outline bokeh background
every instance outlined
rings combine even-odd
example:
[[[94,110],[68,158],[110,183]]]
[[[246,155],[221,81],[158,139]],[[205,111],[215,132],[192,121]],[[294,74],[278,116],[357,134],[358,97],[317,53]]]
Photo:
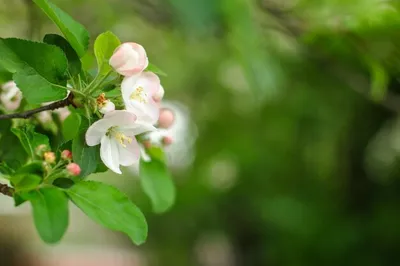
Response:
[[[92,176],[120,187],[142,208],[149,222],[149,238],[145,245],[134,247],[125,236],[100,228],[76,209],[72,210],[70,227],[62,242],[54,246],[47,246],[41,243],[34,229],[28,205],[15,210],[10,199],[1,196],[0,239],[0,265],[63,265],[212,266],[242,266],[361,265],[365,266],[398,265],[400,248],[400,122],[397,115],[400,111],[400,5],[397,1],[381,0],[77,0],[51,0],[88,28],[92,38],[107,30],[114,32],[121,40],[138,42],[146,48],[150,60],[169,74],[162,79],[167,101],[174,106],[184,122],[176,137],[177,142],[169,152],[171,169],[177,188],[177,202],[166,214],[158,215],[152,214],[149,202],[141,190],[137,178],[129,169],[121,176],[108,173]],[[58,31],[29,0],[0,0],[0,36],[28,38],[41,41],[45,33]]]

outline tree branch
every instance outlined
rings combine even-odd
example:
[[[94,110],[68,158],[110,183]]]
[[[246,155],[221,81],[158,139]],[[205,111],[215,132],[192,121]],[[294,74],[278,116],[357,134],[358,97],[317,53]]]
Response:
[[[72,92],[68,95],[68,97],[62,100],[52,103],[48,105],[44,106],[34,109],[19,113],[10,114],[6,114],[0,115],[0,120],[11,119],[17,118],[26,119],[37,113],[50,110],[54,110],[60,108],[65,107],[69,105],[74,105],[72,106],[76,107],[73,101],[74,96]]]
[[[0,193],[5,195],[8,196],[12,197],[14,193],[14,189],[5,184],[0,184]]]

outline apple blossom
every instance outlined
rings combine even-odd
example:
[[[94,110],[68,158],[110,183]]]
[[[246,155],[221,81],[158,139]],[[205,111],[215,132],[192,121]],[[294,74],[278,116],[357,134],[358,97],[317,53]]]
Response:
[[[43,156],[46,163],[52,164],[55,163],[56,158],[54,152],[45,152]]]
[[[124,78],[124,79],[121,85],[122,95],[125,105],[126,109],[135,113],[139,121],[143,120],[148,121],[152,124],[154,124],[157,122],[159,115],[159,109],[158,105],[154,102],[153,96],[159,91],[160,87],[160,81],[157,75],[151,72],[144,72],[134,76]]]
[[[160,103],[164,96],[165,92],[163,87],[160,83],[160,87],[159,89],[153,96],[153,100],[158,103]]]
[[[69,150],[63,150],[61,154],[61,158],[64,160],[72,160],[72,152]]]
[[[158,126],[161,128],[168,128],[172,126],[174,122],[175,119],[174,114],[171,109],[166,108],[162,108],[160,111],[160,113],[158,122]]]
[[[155,129],[151,124],[144,121],[138,121],[137,117],[134,113],[124,110],[117,110],[106,114],[105,114],[104,118],[97,121],[91,125],[86,133],[86,143],[90,146],[101,145],[100,152],[100,156],[103,162],[108,168],[117,173],[121,174],[120,165],[124,166],[128,166],[133,164],[139,160],[140,152],[140,148],[135,137],[136,135],[150,131],[155,130]]]
[[[0,96],[0,99],[6,109],[12,111],[17,109],[20,105],[21,99],[22,101],[22,94],[21,92],[14,81],[10,81],[2,85],[2,92]]]
[[[148,60],[145,49],[141,45],[131,42],[127,42],[129,43],[124,43],[117,47],[109,61],[109,63],[115,70],[115,71],[124,76],[131,76],[142,72],[148,65]]]

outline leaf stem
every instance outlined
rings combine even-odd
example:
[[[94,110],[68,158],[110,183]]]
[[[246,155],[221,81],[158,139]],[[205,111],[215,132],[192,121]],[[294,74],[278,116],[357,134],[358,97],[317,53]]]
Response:
[[[68,97],[64,99],[50,104],[45,106],[41,106],[41,107],[23,112],[11,114],[6,114],[0,115],[0,120],[11,119],[17,118],[26,119],[37,113],[49,110],[54,110],[60,108],[65,107],[69,105],[74,105],[72,106],[76,107],[73,102],[74,94],[70,93]]]

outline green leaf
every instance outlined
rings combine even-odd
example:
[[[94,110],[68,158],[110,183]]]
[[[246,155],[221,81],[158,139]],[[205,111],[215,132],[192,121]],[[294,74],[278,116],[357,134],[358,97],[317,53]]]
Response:
[[[158,75],[163,76],[167,76],[167,74],[159,68],[156,66],[150,63],[149,62],[147,69],[146,67],[146,71],[150,71]]]
[[[60,9],[54,4],[47,0],[33,0],[43,11],[58,27],[68,41],[80,57],[84,55],[88,47],[89,41],[89,33],[81,24],[76,21],[66,13]]]
[[[12,175],[15,171],[10,167],[8,165],[6,162],[0,162],[0,172],[2,175],[6,175],[8,176]]]
[[[18,191],[27,191],[35,189],[41,183],[42,179],[40,176],[32,174],[20,174],[13,176],[10,180],[11,183],[18,193]]]
[[[56,34],[46,34],[43,40],[45,43],[54,45],[62,49],[66,56],[68,61],[68,71],[69,73],[72,77],[77,75],[81,72],[82,66],[79,56],[73,48],[68,41],[61,36]]]
[[[64,192],[56,188],[41,188],[41,189],[32,191],[28,194],[22,194],[22,197],[30,201],[33,209],[33,216],[36,228],[42,240],[47,243],[56,243],[62,238],[67,229],[69,216],[68,209],[68,199],[64,193]]]
[[[370,63],[371,79],[371,96],[373,100],[377,101],[381,101],[385,98],[388,86],[389,80],[389,76],[386,71],[384,67],[380,64],[376,62],[372,62],[374,63]]]
[[[76,137],[72,141],[72,150],[73,158],[74,162],[78,164],[81,168],[81,172],[80,176],[85,177],[92,173],[96,170],[99,153],[98,147],[94,146],[91,147],[86,144],[85,138],[85,134],[87,130],[89,124],[86,118],[81,117],[81,125],[78,133]]]
[[[128,198],[128,197],[114,187],[99,182],[91,181],[82,181],[66,191],[76,206],[77,206],[89,217],[98,223],[110,229],[123,232],[129,236],[133,242],[138,245],[143,243],[147,237],[147,224],[144,216],[138,207],[133,204]]]
[[[39,176],[43,176],[43,171],[42,161],[34,161],[30,163],[23,166],[16,171],[15,174],[34,174]]]
[[[61,86],[66,84],[67,59],[61,49],[55,46],[42,43],[38,43],[14,38],[4,39],[0,39],[0,65],[9,72],[13,73],[13,79],[22,92],[24,97],[29,103],[34,104],[62,99],[66,96],[67,90]]]
[[[49,146],[49,141],[47,136],[37,133],[33,131],[33,127],[27,125],[20,128],[12,128],[11,131],[17,136],[28,155],[33,158],[35,155],[35,150],[39,145],[43,144]]]
[[[49,140],[47,136],[37,133],[33,131],[33,127],[27,125],[19,128],[12,128],[11,131],[17,136],[28,155],[32,158],[36,157],[35,156],[35,151],[38,146],[43,144],[48,146],[49,148]]]
[[[104,76],[112,70],[112,68],[109,64],[109,60],[113,54],[114,51],[121,43],[117,36],[115,36],[112,32],[108,31],[107,32],[100,34],[97,38],[94,45],[94,52],[97,60],[98,68],[98,75]]]
[[[62,128],[63,138],[64,136],[64,141],[68,141],[71,140],[77,136],[78,134],[81,123],[81,117],[79,114],[75,113],[72,113],[64,120]]]
[[[140,179],[143,190],[150,199],[152,204],[153,210],[156,213],[160,213],[164,212],[170,208],[173,204],[175,200],[175,187],[172,181],[172,179],[165,164],[158,160],[154,159],[153,161],[147,162],[141,160],[140,165]]]
[[[60,178],[56,178],[58,179],[54,180],[52,184],[55,186],[62,188],[67,189],[73,186],[74,185],[74,181],[68,178],[64,178],[62,177]]]
[[[0,161],[5,162],[9,167],[13,169],[17,169],[26,162],[27,158],[27,154],[20,141],[15,134],[13,134],[10,130],[6,130],[1,132],[0,145],[1,149],[0,150]]]

